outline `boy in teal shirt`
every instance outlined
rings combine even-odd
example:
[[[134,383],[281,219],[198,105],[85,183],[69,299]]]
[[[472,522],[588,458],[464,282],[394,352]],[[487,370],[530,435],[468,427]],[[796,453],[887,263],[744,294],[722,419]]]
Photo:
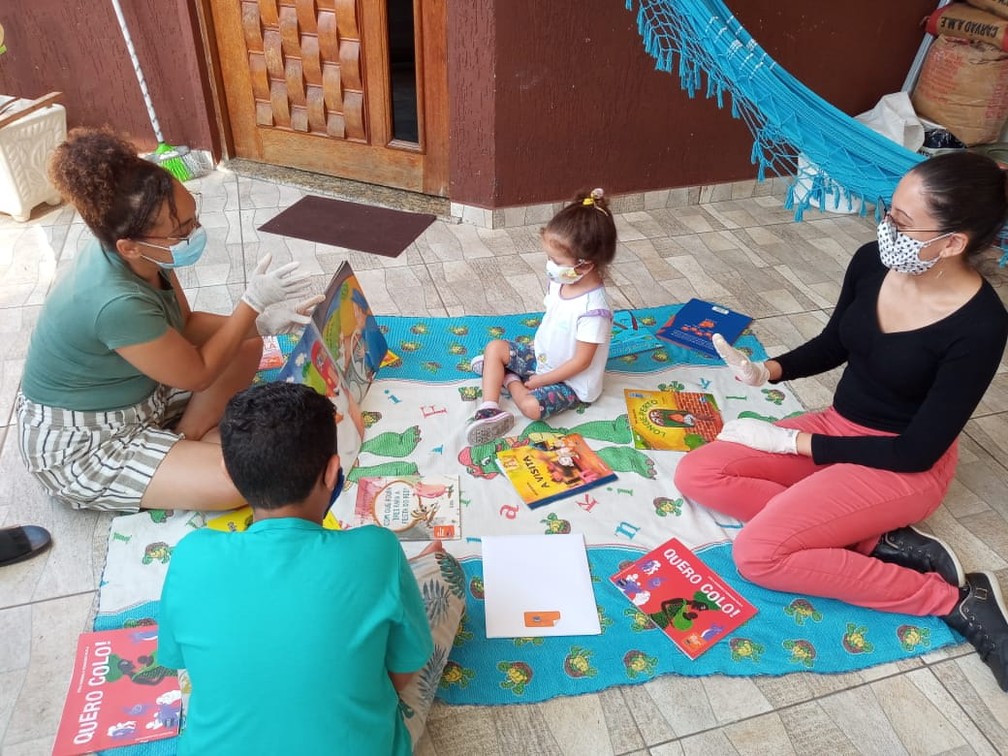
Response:
[[[320,524],[342,482],[332,403],[306,386],[276,382],[251,388],[231,399],[220,425],[224,462],[235,485],[252,506],[256,522],[243,534],[203,529],[187,535],[175,549],[162,594],[159,615],[159,662],[187,669],[193,687],[178,753],[303,753],[408,754],[420,734],[465,603],[457,588],[459,565],[435,543],[413,562],[408,562],[393,532],[372,526],[343,531],[324,530]],[[441,582],[451,598],[447,603],[425,607],[417,582]]]

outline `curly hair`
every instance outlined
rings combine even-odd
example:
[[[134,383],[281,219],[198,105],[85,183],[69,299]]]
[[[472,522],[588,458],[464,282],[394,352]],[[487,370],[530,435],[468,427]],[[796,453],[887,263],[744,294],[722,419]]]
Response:
[[[113,250],[118,240],[140,236],[153,225],[163,203],[168,202],[172,216],[176,217],[173,178],[163,168],[140,157],[134,147],[110,129],[78,128],[70,131],[65,141],[58,146],[49,160],[48,177],[66,201],[73,205],[105,249]]]
[[[617,241],[617,233],[611,210],[602,189],[598,188],[589,192],[585,191],[580,192],[546,224],[541,233],[550,235],[559,246],[575,259],[593,262],[598,270],[603,274],[615,257]]]

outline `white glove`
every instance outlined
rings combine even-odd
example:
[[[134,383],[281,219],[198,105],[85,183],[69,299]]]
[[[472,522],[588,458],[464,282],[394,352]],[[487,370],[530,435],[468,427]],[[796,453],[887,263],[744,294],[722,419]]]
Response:
[[[764,362],[752,362],[744,353],[728,344],[724,337],[716,333],[712,337],[713,346],[719,355],[734,372],[737,379],[743,383],[752,386],[762,386],[770,379],[769,371]]]
[[[259,334],[264,336],[298,332],[310,321],[310,317],[315,307],[326,298],[322,295],[316,295],[296,304],[286,300],[278,304],[269,307],[257,317],[256,324]]]
[[[733,442],[766,452],[784,454],[797,454],[797,444],[798,430],[779,427],[766,422],[752,418],[742,418],[726,422],[716,438],[722,441]]]
[[[297,296],[306,292],[311,287],[309,276],[293,276],[293,271],[300,267],[300,262],[292,262],[284,265],[269,273],[266,272],[272,260],[272,253],[267,253],[257,264],[242,300],[258,313],[262,313],[269,306]]]

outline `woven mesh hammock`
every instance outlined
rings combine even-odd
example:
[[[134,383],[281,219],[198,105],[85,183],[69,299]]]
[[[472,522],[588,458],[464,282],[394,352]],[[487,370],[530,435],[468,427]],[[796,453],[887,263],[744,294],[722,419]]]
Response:
[[[788,191],[786,207],[794,209],[796,220],[801,220],[804,209],[813,204],[821,207],[865,212],[864,201],[876,205],[880,199],[888,202],[901,176],[924,158],[879,134],[820,98],[772,59],[751,37],[721,0],[638,0],[637,23],[646,51],[656,60],[656,68],[670,73],[677,58],[681,86],[692,98],[701,90],[723,108],[728,98],[732,115],[745,121],[754,138],[751,157],[761,181],[768,175],[796,175]],[[808,158],[799,166],[798,152]],[[634,0],[627,0],[627,10],[633,10]]]

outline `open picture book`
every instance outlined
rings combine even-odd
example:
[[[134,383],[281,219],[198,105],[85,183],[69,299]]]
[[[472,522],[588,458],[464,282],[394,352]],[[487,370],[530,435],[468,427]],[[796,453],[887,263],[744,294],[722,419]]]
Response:
[[[276,379],[308,385],[332,400],[338,414],[338,450],[344,470],[350,469],[359,452],[364,433],[364,425],[360,405],[389,349],[372,313],[362,289],[348,262],[343,262],[326,289],[324,301],[318,305]]]
[[[337,451],[344,471],[349,471],[359,454],[365,430],[360,405],[389,351],[360,284],[348,262],[344,261],[333,276],[324,293],[324,300],[314,309],[311,320],[305,327],[287,356],[275,380],[307,385],[331,399],[337,415]],[[215,517],[207,522],[207,527],[227,531],[245,530],[252,522],[251,508],[246,507]],[[323,525],[330,528],[339,528],[338,522],[330,512]]]

